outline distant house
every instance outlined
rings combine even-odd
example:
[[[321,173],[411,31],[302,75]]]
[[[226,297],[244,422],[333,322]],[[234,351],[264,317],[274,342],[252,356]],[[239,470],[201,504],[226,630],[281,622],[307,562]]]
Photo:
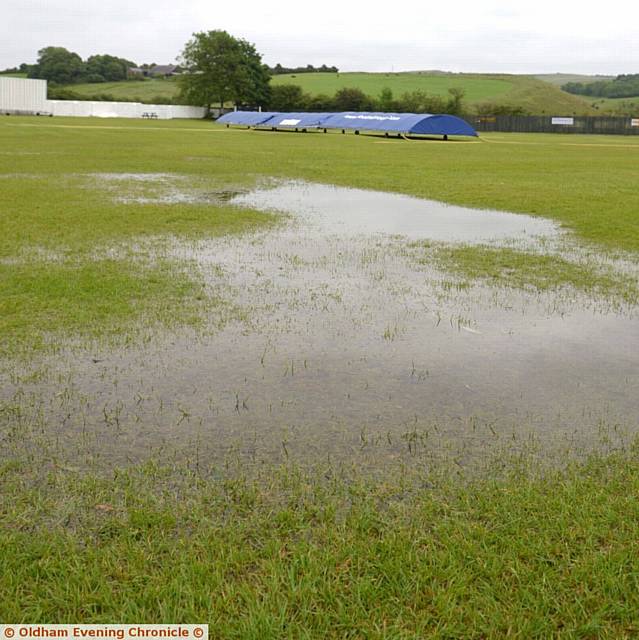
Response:
[[[128,76],[131,78],[136,78],[143,77],[147,78],[156,77],[161,77],[168,78],[180,74],[180,68],[175,65],[155,65],[150,67],[133,67],[128,69]]]
[[[149,69],[149,74],[154,77],[161,76],[166,78],[171,77],[178,74],[178,67],[175,65],[157,65]]]

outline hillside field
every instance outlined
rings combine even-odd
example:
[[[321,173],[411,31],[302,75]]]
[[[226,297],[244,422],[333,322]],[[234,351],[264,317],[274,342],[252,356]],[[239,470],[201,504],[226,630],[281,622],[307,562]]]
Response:
[[[425,72],[371,73],[304,73],[277,75],[272,77],[272,84],[297,84],[307,93],[333,95],[339,90],[346,87],[357,87],[369,95],[377,97],[383,88],[390,88],[396,97],[405,92],[423,90],[435,95],[446,96],[450,87],[459,87],[464,88],[468,102],[475,102],[498,98],[511,90],[513,86],[512,82],[504,78],[475,77],[453,74],[430,74]]]
[[[166,99],[177,99],[179,89],[176,78],[160,79],[151,78],[140,81],[131,81],[96,83],[88,83],[68,85],[64,88],[87,97],[102,94],[112,95],[117,101],[148,102],[159,96]]]
[[[520,107],[534,114],[571,114],[590,115],[596,113],[589,105],[579,98],[561,91],[557,86],[529,76],[511,75],[434,73],[428,72],[407,72],[401,73],[316,73],[273,76],[272,84],[298,84],[306,92],[313,94],[325,94],[332,95],[342,87],[358,87],[370,96],[378,96],[382,89],[386,87],[390,88],[397,97],[406,91],[421,90],[437,95],[446,96],[450,88],[459,87],[466,92],[465,103],[471,107],[487,103]]]
[[[471,108],[487,103],[522,107],[532,113],[594,115],[612,114],[621,106],[639,104],[639,99],[596,99],[585,96],[572,95],[562,91],[554,80],[559,74],[553,74],[550,81],[525,76],[477,76],[470,74],[450,74],[418,72],[401,73],[322,73],[272,76],[272,84],[299,84],[307,93],[332,95],[342,87],[358,87],[371,96],[377,96],[385,86],[390,88],[396,97],[407,91],[422,90],[434,95],[447,96],[449,88],[460,87],[466,91],[465,101]],[[152,102],[159,98],[178,101],[179,86],[177,78],[167,79],[149,79],[133,82],[116,82],[70,85],[66,88],[87,97],[103,94],[111,95],[117,100],[143,102]],[[579,77],[585,82],[590,76],[567,76],[561,76],[566,82]]]
[[[471,109],[485,103],[520,107],[534,114],[571,115],[596,115],[597,111],[591,106],[591,102],[564,92],[557,85],[529,76],[507,75],[455,74],[436,72],[405,72],[401,73],[322,73],[281,75],[273,76],[272,84],[297,84],[307,93],[333,95],[342,87],[358,87],[370,96],[378,96],[384,88],[389,87],[397,98],[406,91],[422,90],[435,95],[446,96],[450,88],[460,87],[466,92],[465,103]],[[116,100],[150,102],[158,96],[167,99],[177,99],[178,90],[177,79],[151,79],[143,81],[69,85],[65,87],[86,97],[101,94],[112,95]]]
[[[626,116],[639,117],[639,97],[621,98],[599,98],[587,96],[578,96],[588,104],[600,115],[621,115]]]
[[[548,74],[536,74],[534,77],[540,80],[556,85],[560,87],[565,84],[571,82],[577,82],[586,83],[604,80],[611,80],[616,76],[606,75],[588,75],[580,74],[558,73],[550,73]]]

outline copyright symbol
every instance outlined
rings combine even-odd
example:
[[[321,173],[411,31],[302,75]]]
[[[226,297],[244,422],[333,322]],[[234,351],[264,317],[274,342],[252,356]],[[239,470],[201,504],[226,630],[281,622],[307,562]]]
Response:
[[[7,627],[6,627],[4,631],[4,633],[5,637],[10,638],[11,638],[14,636],[15,632],[13,628]]]
[[[196,627],[193,631],[193,633],[194,637],[199,638],[201,638],[203,635],[203,631],[200,627]]]

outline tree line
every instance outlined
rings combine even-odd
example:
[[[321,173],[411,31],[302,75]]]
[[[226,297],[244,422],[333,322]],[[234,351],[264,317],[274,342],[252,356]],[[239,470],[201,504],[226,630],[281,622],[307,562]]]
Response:
[[[50,46],[39,50],[37,62],[33,65],[21,64],[19,70],[26,73],[28,78],[43,79],[55,84],[64,85],[83,83],[98,83],[127,80],[129,69],[136,66],[132,61],[108,54],[91,56],[84,60],[76,53],[70,51],[63,47]]]
[[[180,95],[170,101],[210,108],[232,104],[242,108],[259,108],[279,111],[371,111],[460,114],[464,112],[464,89],[451,87],[446,96],[432,95],[422,90],[408,91],[396,97],[390,88],[383,88],[378,96],[367,95],[359,88],[342,88],[334,95],[310,95],[294,84],[271,85],[270,80],[275,73],[338,71],[336,67],[308,65],[304,67],[286,68],[279,64],[272,68],[264,63],[254,44],[233,36],[222,29],[195,33],[185,45],[179,59],[181,73],[176,80]],[[119,81],[129,77],[129,69],[136,66],[132,61],[108,55],[91,56],[85,61],[77,54],[60,47],[47,47],[40,50],[37,63],[28,69],[28,77],[48,79],[53,85],[50,89],[50,97],[62,99],[82,99],[67,86],[79,82]],[[113,100],[107,93],[97,93],[84,99]],[[496,105],[486,105],[490,112],[497,113],[500,107]],[[518,114],[523,110],[507,107],[507,112],[514,111]],[[168,101],[158,97],[153,101],[159,103]]]
[[[38,58],[35,64],[22,63],[17,67],[4,69],[0,74],[26,74],[28,78],[39,79],[44,79],[55,85],[69,85],[81,83],[92,83],[115,82],[127,80],[144,80],[143,74],[130,74],[131,69],[151,70],[159,65],[155,63],[146,63],[139,65],[130,60],[109,54],[93,55],[84,60],[76,53],[70,51],[63,47],[48,46],[38,51]],[[175,67],[178,72],[180,67]]]
[[[44,79],[59,85],[68,85],[80,83],[96,83],[120,81],[134,79],[143,79],[137,74],[131,74],[130,69],[138,67],[135,62],[124,58],[107,54],[91,56],[84,61],[77,53],[70,51],[63,47],[49,46],[38,51],[38,58],[36,64],[23,63],[16,67],[6,69],[0,72],[6,74],[25,73],[29,78]],[[284,67],[279,63],[272,67],[267,67],[268,73],[272,75],[326,72],[338,73],[339,69],[335,66],[322,65],[317,67],[311,64],[305,66],[291,67]],[[152,70],[157,64],[146,64],[138,65],[141,70]],[[244,53],[252,54],[249,49],[245,49]]]
[[[296,74],[311,73],[316,73],[320,72],[327,73],[338,73],[339,71],[338,67],[334,66],[327,66],[326,64],[316,67],[311,64],[301,67],[284,67],[278,63],[274,66],[269,68],[270,73],[273,75]]]
[[[610,98],[626,98],[639,96],[639,74],[622,74],[611,80],[601,80],[588,83],[572,82],[562,85],[562,89],[567,92],[573,94],[595,97]]]

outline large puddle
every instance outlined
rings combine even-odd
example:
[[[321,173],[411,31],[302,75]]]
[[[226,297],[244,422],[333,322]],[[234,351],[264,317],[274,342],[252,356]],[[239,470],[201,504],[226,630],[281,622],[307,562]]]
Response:
[[[635,308],[621,308],[596,297],[566,289],[544,292],[504,289],[461,282],[428,261],[406,238],[487,240],[524,238],[557,233],[553,223],[524,216],[466,210],[401,196],[296,183],[231,197],[235,203],[299,214],[277,229],[245,237],[174,244],[173,257],[194,261],[211,286],[243,310],[243,318],[209,334],[151,335],[143,346],[115,351],[67,352],[52,358],[45,375],[37,379],[7,378],[0,399],[20,403],[18,438],[5,437],[5,444],[68,459],[91,459],[101,465],[177,456],[200,462],[225,461],[232,455],[244,465],[293,459],[305,462],[336,461],[379,469],[392,464],[424,464],[429,457],[446,456],[462,467],[501,450],[510,452],[537,447],[542,456],[557,458],[631,436],[639,423],[639,324]]]
[[[300,182],[287,182],[276,186],[257,189],[248,193],[240,194],[231,199],[231,203],[254,209],[289,213],[302,218],[305,223],[315,225],[319,231],[347,234],[381,234],[400,235],[415,239],[425,239],[448,242],[485,242],[505,240],[521,241],[536,237],[556,236],[559,227],[550,220],[523,215],[495,211],[471,209],[399,194]]]

